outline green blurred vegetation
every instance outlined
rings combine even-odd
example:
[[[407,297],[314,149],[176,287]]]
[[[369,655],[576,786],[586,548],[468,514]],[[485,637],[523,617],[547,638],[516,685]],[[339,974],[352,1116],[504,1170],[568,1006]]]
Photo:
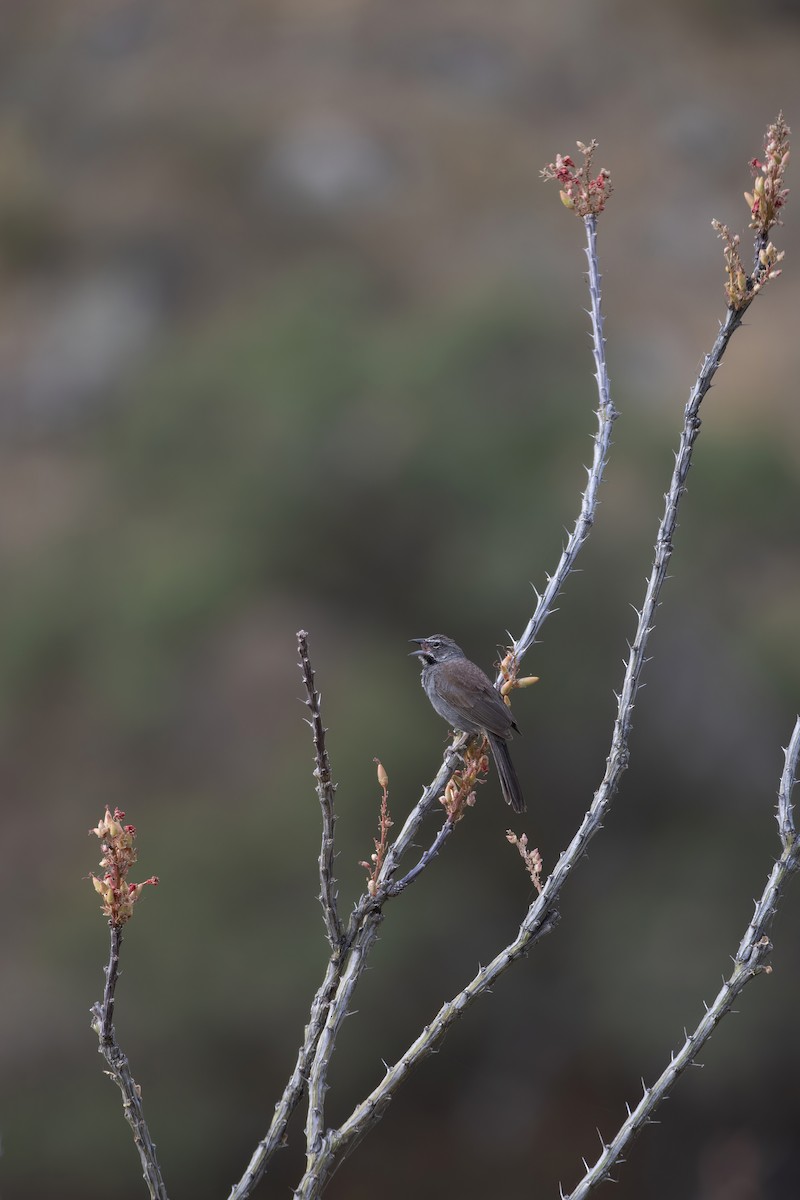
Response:
[[[454,577],[470,590],[469,609],[489,612],[501,597],[517,593],[517,577],[504,570],[508,551],[493,538],[495,528],[521,526],[520,512],[542,513],[559,493],[560,460],[551,451],[570,426],[569,390],[577,387],[575,374],[541,368],[564,336],[522,296],[483,299],[468,311],[426,319],[383,312],[365,281],[331,275],[283,281],[267,301],[176,347],[118,398],[116,414],[93,436],[90,452],[102,461],[107,480],[103,504],[55,553],[19,572],[0,602],[0,664],[7,699],[31,688],[61,660],[119,711],[120,720],[158,718],[152,702],[169,697],[171,675],[195,641],[255,592],[277,580],[284,589],[316,589],[320,603],[368,609],[368,596],[389,600],[378,621],[415,615],[411,580],[425,576],[427,597],[419,609],[429,608],[431,592],[447,593]],[[540,521],[525,521],[525,537],[536,538]]]

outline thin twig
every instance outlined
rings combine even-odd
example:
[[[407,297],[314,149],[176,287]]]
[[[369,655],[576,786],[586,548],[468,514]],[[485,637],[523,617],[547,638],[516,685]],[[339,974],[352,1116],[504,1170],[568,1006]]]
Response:
[[[328,940],[334,955],[340,951],[343,939],[342,926],[338,914],[336,884],[333,872],[335,855],[334,842],[335,813],[334,802],[336,787],[332,780],[331,769],[326,743],[326,730],[322,722],[320,702],[321,698],[315,687],[315,677],[310,662],[308,650],[308,634],[303,629],[296,634],[302,674],[308,697],[305,703],[310,712],[309,726],[312,730],[316,764],[314,773],[322,816],[322,840],[319,858],[320,896]]]
[[[430,862],[439,852],[456,825],[448,816],[431,845],[424,851],[416,865],[401,879],[388,885],[387,892],[387,898],[393,898],[398,895],[415,880]]]
[[[654,626],[655,614],[673,550],[673,541],[681,499],[686,489],[686,481],[691,464],[693,448],[701,428],[699,413],[701,404],[710,387],[731,337],[741,323],[743,314],[729,309],[710,353],[706,356],[684,411],[684,423],[669,490],[665,497],[665,509],[659,528],[655,545],[655,556],[633,642],[630,646],[622,688],[618,698],[618,707],[606,772],[586,819],[577,836],[587,839],[597,831],[598,824],[616,791],[629,759],[628,741],[632,725],[632,714],[650,635]]]
[[[127,1058],[117,1042],[113,1024],[115,990],[119,975],[119,959],[122,940],[122,926],[110,923],[110,953],[108,965],[104,968],[105,983],[103,1000],[92,1006],[92,1027],[99,1039],[99,1051],[108,1063],[109,1073],[120,1089],[123,1099],[123,1113],[132,1131],[135,1144],[138,1151],[151,1200],[168,1200],[166,1190],[156,1156],[156,1149],[144,1117],[140,1088],[133,1079]]]
[[[307,1089],[309,1072],[337,985],[340,979],[344,955],[348,949],[338,912],[335,878],[333,872],[335,853],[334,838],[335,814],[334,801],[336,786],[333,782],[321,712],[321,698],[315,687],[315,678],[308,651],[308,634],[302,630],[297,632],[297,643],[310,717],[307,722],[312,730],[315,752],[315,777],[322,816],[323,831],[319,859],[320,897],[331,954],[324,979],[313,1000],[303,1042],[298,1052],[294,1068],[278,1102],[267,1133],[258,1144],[242,1177],[231,1190],[228,1200],[245,1200],[263,1177],[276,1150],[285,1145],[288,1123]],[[350,942],[357,931],[353,928],[350,933]]]
[[[119,976],[119,964],[122,939],[122,926],[109,922],[110,934],[110,950],[109,961],[104,970],[105,982],[103,1000],[99,1005],[95,1005],[92,1010],[93,1015],[100,1018],[100,1027],[97,1032],[102,1044],[110,1044],[114,1036],[113,1020],[116,988]]]
[[[628,1117],[610,1143],[604,1145],[600,1156],[565,1200],[582,1200],[607,1177],[640,1129],[652,1120],[653,1113],[685,1069],[692,1064],[722,1018],[732,1011],[733,1004],[746,985],[758,974],[771,972],[771,968],[764,963],[773,948],[767,933],[775,915],[782,888],[788,876],[800,863],[799,845],[794,837],[791,793],[795,784],[800,750],[800,719],[798,717],[786,755],[779,793],[779,807],[786,815],[786,822],[779,822],[783,851],[772,870],[735,957],[733,970],[695,1030],[687,1035],[679,1051],[671,1056],[670,1062],[657,1081],[649,1088],[644,1088],[642,1097],[634,1110],[628,1109]]]
[[[335,853],[334,835],[335,817],[334,801],[336,786],[333,782],[326,742],[326,732],[321,715],[321,698],[315,687],[315,675],[310,663],[307,631],[301,630],[296,634],[301,670],[307,694],[306,704],[310,713],[308,723],[312,731],[315,753],[315,778],[322,816],[323,831],[319,859],[320,897],[331,954],[324,979],[313,1000],[303,1043],[299,1049],[295,1065],[275,1110],[269,1129],[257,1146],[242,1177],[229,1193],[229,1200],[245,1200],[263,1177],[276,1150],[285,1144],[286,1130],[290,1119],[306,1090],[309,1070],[341,973],[344,934],[338,912],[335,878],[333,872]]]
[[[537,598],[536,609],[522,634],[513,645],[513,652],[518,663],[533,644],[574,566],[575,561],[593,526],[598,500],[598,494],[610,448],[613,425],[618,415],[611,399],[610,386],[605,356],[605,342],[601,304],[601,279],[597,251],[597,215],[591,214],[583,218],[587,239],[585,250],[588,263],[588,282],[591,306],[589,312],[592,324],[592,343],[599,403],[596,413],[598,425],[594,440],[592,465],[587,470],[588,478],[575,524],[553,575],[548,575],[545,589]]]

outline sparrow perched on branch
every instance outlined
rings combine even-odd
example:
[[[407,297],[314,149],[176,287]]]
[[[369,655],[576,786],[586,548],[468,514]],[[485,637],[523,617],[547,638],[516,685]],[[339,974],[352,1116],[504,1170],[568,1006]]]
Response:
[[[486,674],[466,656],[456,643],[444,635],[436,634],[426,638],[410,639],[420,647],[411,654],[420,658],[422,665],[421,680],[423,688],[435,711],[455,730],[470,734],[484,734],[488,740],[497,769],[504,798],[516,813],[525,812],[525,804],[507,744],[511,731],[518,729],[510,710]]]

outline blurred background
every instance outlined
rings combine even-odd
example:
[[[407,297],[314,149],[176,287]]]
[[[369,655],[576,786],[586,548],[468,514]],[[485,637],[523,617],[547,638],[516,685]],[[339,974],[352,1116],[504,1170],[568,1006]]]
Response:
[[[500,0],[272,0],[35,0],[2,6],[0,93],[0,734],[2,744],[0,1108],[2,1196],[133,1200],[145,1191],[116,1088],[103,1076],[87,1010],[101,992],[108,933],[87,878],[100,849],[87,835],[109,803],[139,827],[141,877],[159,874],[127,933],[115,1024],[142,1088],[170,1194],[219,1198],[242,1173],[291,1068],[327,951],[316,893],[319,822],[294,631],[308,629],[338,788],[339,882],[345,913],[361,890],[380,803],[373,757],[387,766],[394,819],[403,819],[438,766],[447,731],[423,698],[406,639],[444,630],[489,671],[509,631],[520,633],[576,514],[595,418],[581,226],[538,179],[540,166],[594,136],[617,189],[600,227],[608,356],[619,422],[595,532],[525,668],[543,681],[517,698],[514,754],[529,801],[523,829],[551,868],[581,817],[603,772],[627,639],[632,635],[687,393],[724,312],[722,251],[711,218],[746,232],[749,166],[779,108],[800,126],[800,24],[794,3]],[[564,893],[560,928],[463,1019],[329,1186],[330,1197],[557,1196],[609,1135],[716,993],[778,849],[773,800],[800,693],[800,410],[797,403],[800,218],[793,195],[786,215],[784,272],[749,313],[710,395],[632,737],[632,763],[606,829]],[[775,928],[774,974],[754,984],[619,1172],[619,1199],[769,1200],[797,1196],[800,887],[791,888]],[[514,934],[531,896],[494,777],[440,859],[386,915],[380,942],[340,1042],[329,1097],[329,1119],[340,1122],[439,1007]],[[260,1195],[287,1195],[302,1171],[302,1118]]]

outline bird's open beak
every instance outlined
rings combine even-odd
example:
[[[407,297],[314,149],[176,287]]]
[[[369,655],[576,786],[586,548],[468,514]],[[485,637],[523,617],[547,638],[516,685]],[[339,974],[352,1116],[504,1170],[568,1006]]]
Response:
[[[413,638],[408,641],[418,644],[420,648],[410,652],[409,656],[421,656],[425,653],[422,647],[426,640],[422,638]]]

